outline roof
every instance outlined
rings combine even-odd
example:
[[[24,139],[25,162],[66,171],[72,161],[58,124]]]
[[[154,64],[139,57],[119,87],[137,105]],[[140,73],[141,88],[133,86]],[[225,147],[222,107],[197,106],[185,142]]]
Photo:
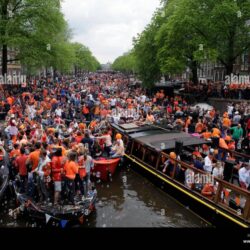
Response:
[[[155,131],[148,131],[146,132],[142,132],[131,135],[131,139],[132,138],[136,139],[139,142],[157,150],[165,150],[174,149],[177,141],[183,143],[183,146],[187,146],[198,145],[206,144],[208,143],[206,140],[198,138],[186,133],[180,132],[175,132]]]
[[[183,143],[183,146],[187,146],[207,144],[210,143],[207,141],[183,132],[174,131],[167,129],[164,127],[146,125],[141,127],[139,127],[133,124],[128,124],[120,125],[112,124],[112,126],[122,133],[129,135],[130,138],[133,139],[158,151],[173,149],[175,148],[176,141]]]

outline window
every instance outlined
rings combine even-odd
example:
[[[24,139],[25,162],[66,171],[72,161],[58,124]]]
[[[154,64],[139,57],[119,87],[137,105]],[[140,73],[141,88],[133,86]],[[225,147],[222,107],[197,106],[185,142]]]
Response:
[[[152,150],[148,149],[146,149],[144,162],[149,165],[155,168],[157,167],[158,155],[158,153]]]

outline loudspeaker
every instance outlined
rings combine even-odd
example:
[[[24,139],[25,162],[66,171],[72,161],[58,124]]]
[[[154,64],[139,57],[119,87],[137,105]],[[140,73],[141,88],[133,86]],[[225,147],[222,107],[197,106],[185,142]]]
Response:
[[[175,146],[175,151],[177,155],[180,155],[182,151],[183,147],[183,142],[181,141],[176,141]]]
[[[217,149],[215,148],[219,148],[219,139],[221,138],[217,137],[213,137],[211,138],[212,140],[212,148]]]

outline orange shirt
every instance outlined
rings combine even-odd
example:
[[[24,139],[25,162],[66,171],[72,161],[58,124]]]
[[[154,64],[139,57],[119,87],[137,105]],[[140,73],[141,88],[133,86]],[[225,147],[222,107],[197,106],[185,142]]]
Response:
[[[98,106],[96,106],[94,112],[95,115],[99,115],[100,113],[100,107]]]
[[[228,127],[232,126],[231,125],[231,120],[230,119],[226,117],[226,118],[223,119],[223,126]]]
[[[75,139],[78,144],[81,143],[81,142],[84,137],[82,136],[76,136]]]
[[[19,156],[20,156],[20,151],[18,148],[17,150],[15,149],[11,151],[9,157],[12,158]]]
[[[213,128],[212,138],[213,137],[220,137],[221,132],[220,131],[218,128]]]
[[[65,175],[68,179],[74,180],[76,176],[76,175],[78,172],[78,168],[79,168],[77,164],[76,163],[72,161],[68,161],[68,163],[67,161],[64,167]]]
[[[204,139],[208,139],[211,138],[212,134],[211,132],[206,132],[202,133],[202,135]]]
[[[228,145],[227,144],[223,138],[220,138],[219,143],[219,145],[221,148],[228,149]]]
[[[89,114],[89,109],[87,107],[83,107],[82,112],[84,114]]]
[[[11,97],[9,97],[7,98],[7,102],[11,107],[13,105],[14,101],[15,100]]]
[[[32,165],[32,170],[36,169],[38,165],[39,161],[40,154],[40,150],[35,150],[34,152],[30,153],[28,159],[31,161]]]
[[[202,193],[202,195],[209,197],[207,198],[212,198],[213,192],[214,194],[214,189],[213,185],[209,184],[206,184],[203,189],[201,193]]]

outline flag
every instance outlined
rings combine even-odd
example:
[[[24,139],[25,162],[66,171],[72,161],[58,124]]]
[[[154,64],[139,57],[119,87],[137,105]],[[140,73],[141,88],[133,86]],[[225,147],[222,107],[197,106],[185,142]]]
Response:
[[[62,228],[65,228],[68,222],[67,220],[61,220],[60,223]]]
[[[45,214],[46,220],[46,225],[48,223],[51,218],[51,216],[47,214]]]

